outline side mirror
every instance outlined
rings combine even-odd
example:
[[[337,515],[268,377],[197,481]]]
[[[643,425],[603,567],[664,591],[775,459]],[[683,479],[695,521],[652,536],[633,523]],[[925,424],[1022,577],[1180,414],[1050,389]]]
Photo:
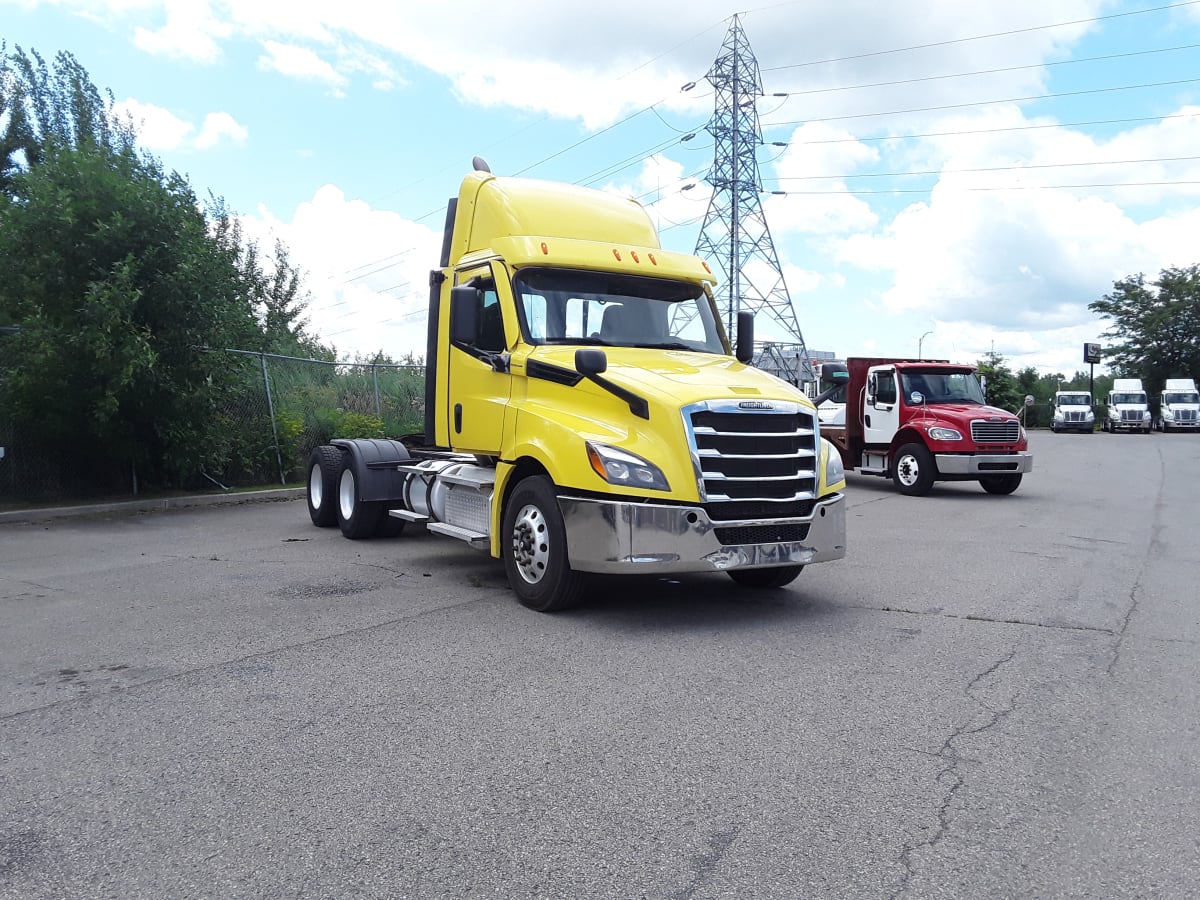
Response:
[[[576,349],[575,356],[575,366],[578,372],[586,377],[602,374],[607,370],[607,357],[603,350],[595,348]]]
[[[914,406],[919,406],[925,404],[925,396],[919,391],[913,391],[910,395],[910,404]]]
[[[750,364],[754,356],[754,318],[753,313],[746,311],[738,312],[737,323],[737,336],[736,359],[745,364]]]
[[[1024,402],[1026,406],[1031,406],[1035,403],[1035,398],[1031,395],[1026,395]]]
[[[478,335],[480,310],[481,306],[479,289],[471,285],[460,285],[451,288],[450,305],[450,336],[452,343],[475,344]]]

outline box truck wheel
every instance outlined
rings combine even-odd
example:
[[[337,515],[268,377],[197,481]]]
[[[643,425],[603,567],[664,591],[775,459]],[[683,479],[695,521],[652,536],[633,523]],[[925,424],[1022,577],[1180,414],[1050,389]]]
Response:
[[[726,572],[734,582],[743,587],[767,589],[783,587],[796,579],[801,574],[804,565],[794,565],[773,568],[759,569],[734,569]]]
[[[509,496],[505,507],[501,539],[506,571],[510,585],[522,604],[533,610],[548,612],[564,609],[577,603],[582,595],[585,583],[583,574],[573,571],[569,563],[565,526],[558,505],[553,483],[545,476],[529,476],[520,481]]]
[[[360,501],[353,455],[345,452],[341,461],[337,493],[337,518],[342,534],[349,539],[359,539],[373,536],[382,510],[381,504]]]
[[[927,494],[932,486],[936,473],[934,460],[928,449],[923,444],[911,443],[901,447],[894,457],[892,469],[894,482],[901,492],[907,495],[920,496]]]
[[[979,481],[984,490],[990,494],[1005,495],[1013,493],[1019,486],[1022,480],[1022,474],[1011,474],[1009,475],[995,475],[982,477]]]
[[[307,487],[307,499],[310,518],[313,524],[319,527],[328,527],[337,524],[337,486],[343,452],[337,447],[326,445],[315,447],[310,456],[309,476]]]

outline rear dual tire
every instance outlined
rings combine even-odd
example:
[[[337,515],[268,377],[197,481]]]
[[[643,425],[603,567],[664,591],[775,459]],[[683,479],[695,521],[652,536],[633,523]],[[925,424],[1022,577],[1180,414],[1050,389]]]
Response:
[[[338,523],[337,508],[337,488],[343,452],[335,446],[323,445],[314,448],[310,455],[309,472],[307,487],[307,503],[311,522],[318,527],[330,527]]]
[[[344,537],[356,540],[371,537],[395,537],[401,534],[405,525],[404,520],[388,516],[385,502],[360,500],[353,455],[335,446],[323,445],[313,449],[310,456],[307,501],[311,521],[320,528],[338,525]]]

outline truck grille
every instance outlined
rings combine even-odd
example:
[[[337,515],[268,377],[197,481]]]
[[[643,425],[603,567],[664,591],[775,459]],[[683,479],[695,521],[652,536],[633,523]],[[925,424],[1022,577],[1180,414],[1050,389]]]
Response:
[[[995,444],[1016,443],[1019,439],[1020,426],[1018,421],[1010,420],[999,422],[991,422],[984,420],[972,420],[971,425],[971,437],[978,444]]]
[[[1135,422],[1140,423],[1143,419],[1143,410],[1130,410],[1121,410],[1121,422]]]
[[[769,409],[744,409],[735,401],[710,401],[685,408],[684,415],[696,467],[703,506],[711,519],[722,522],[771,520],[811,516],[817,490],[818,430],[815,416],[798,404],[773,400]]]
[[[1064,421],[1073,423],[1085,421],[1085,411],[1072,411],[1074,410],[1065,412]]]
[[[1197,410],[1177,410],[1175,413],[1175,422],[1178,424],[1197,424]]]

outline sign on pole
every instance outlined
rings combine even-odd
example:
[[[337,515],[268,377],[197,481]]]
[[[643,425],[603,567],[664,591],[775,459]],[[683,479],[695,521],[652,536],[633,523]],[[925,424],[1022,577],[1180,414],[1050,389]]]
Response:
[[[1098,343],[1084,343],[1084,362],[1093,364],[1100,363],[1102,358],[1101,345]]]

